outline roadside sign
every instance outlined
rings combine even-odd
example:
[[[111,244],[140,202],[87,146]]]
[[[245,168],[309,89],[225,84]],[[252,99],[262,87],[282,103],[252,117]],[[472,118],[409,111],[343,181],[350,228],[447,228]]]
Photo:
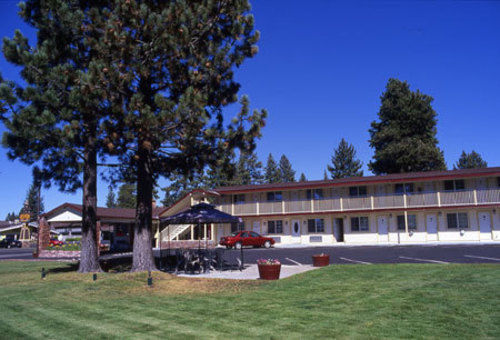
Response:
[[[29,221],[31,216],[29,215],[31,214],[20,214],[19,217],[20,221],[23,222],[27,222]]]

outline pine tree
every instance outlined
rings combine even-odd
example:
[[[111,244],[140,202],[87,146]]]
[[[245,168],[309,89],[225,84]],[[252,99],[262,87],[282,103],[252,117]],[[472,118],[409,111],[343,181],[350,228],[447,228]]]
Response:
[[[351,177],[358,176],[363,176],[363,171],[361,170],[362,164],[361,160],[356,159],[356,151],[353,145],[348,143],[343,137],[338,146],[334,151],[334,153],[331,158],[331,165],[326,165],[332,179]]]
[[[164,199],[160,202],[165,206],[168,207],[176,203],[180,199],[190,192],[195,189],[199,189],[203,188],[204,176],[203,174],[195,174],[197,175],[189,179],[187,176],[179,175],[171,176],[170,181],[170,185],[162,189],[165,193]]]
[[[123,183],[119,188],[118,192],[118,196],[116,202],[116,207],[122,208],[135,209],[137,204],[137,199],[136,188],[135,184],[127,183]]]
[[[368,165],[370,170],[377,174],[384,174],[423,171],[440,170],[446,169],[443,153],[437,146],[438,142],[436,135],[436,113],[431,105],[433,98],[418,91],[414,92],[410,90],[408,83],[395,79],[389,79],[386,90],[381,97],[381,106],[378,114],[379,120],[371,123],[370,134],[370,146],[374,148],[375,152],[373,159]]]
[[[233,151],[226,154],[222,155],[223,157],[217,160],[216,164],[210,164],[199,177],[196,181],[201,183],[200,186],[205,188],[210,189],[226,186],[233,185],[234,179],[236,172],[236,164],[235,155]]]
[[[214,164],[235,148],[248,152],[255,148],[255,139],[259,137],[266,113],[257,111],[250,113],[248,97],[240,98],[241,109],[229,125],[223,124],[222,108],[236,102],[240,85],[233,80],[234,69],[257,52],[256,43],[260,34],[253,29],[253,18],[248,1],[150,1],[144,2],[128,1],[125,6],[122,1],[115,0],[106,10],[107,17],[104,23],[88,28],[97,34],[104,30],[109,62],[105,65],[102,87],[106,90],[108,101],[117,104],[109,109],[115,119],[106,127],[118,159],[122,164],[122,178],[134,178],[137,182],[137,203],[133,250],[132,271],[155,270],[152,248],[152,193],[154,185],[160,176],[168,178],[173,174],[191,177],[193,173],[201,173],[207,165]]]
[[[258,184],[263,181],[262,168],[262,163],[258,159],[255,153],[245,153],[241,153],[238,161],[236,165],[235,174],[232,181],[232,185],[239,185]]]
[[[488,166],[486,161],[482,158],[480,154],[473,150],[469,153],[464,152],[466,151],[462,151],[462,153],[459,159],[455,165],[454,164],[454,169],[466,169],[481,168],[485,168]]]
[[[324,175],[323,180],[325,180],[325,181],[329,179],[327,174],[327,170],[324,170]]]
[[[264,170],[264,179],[266,183],[279,183],[281,179],[281,175],[277,165],[271,153],[270,153],[267,160],[266,166]]]
[[[1,100],[9,104],[8,111],[1,114],[8,131],[3,135],[3,145],[9,148],[8,157],[34,166],[35,176],[47,186],[57,184],[60,190],[73,192],[82,187],[82,248],[78,272],[91,272],[100,271],[97,253],[96,211],[97,207],[97,158],[108,148],[112,150],[114,146],[106,139],[104,126],[113,121],[113,107],[120,105],[118,98],[105,97],[106,62],[111,62],[107,34],[114,34],[108,30],[108,8],[101,2],[84,2],[58,0],[50,1],[29,0],[20,4],[20,17],[38,32],[36,45],[30,45],[27,38],[18,30],[12,39],[4,39],[3,53],[8,61],[20,67],[23,85],[4,82],[0,91]],[[111,1],[106,4],[112,7],[115,2]]]
[[[299,182],[306,182],[307,180],[307,179],[304,173],[301,173],[299,180]]]
[[[111,208],[113,208],[117,206],[116,197],[112,186],[110,186],[108,192],[106,199],[106,207]]]
[[[39,191],[41,189],[39,184],[35,181],[33,181],[26,195],[25,203],[27,203],[26,208],[26,212],[30,214],[30,219],[33,221],[37,221],[40,214],[44,212],[44,206],[43,199]]]
[[[9,213],[8,213],[5,220],[8,221],[13,222],[18,219],[19,219],[19,217],[15,212],[11,212]]]
[[[295,174],[296,172],[292,169],[292,165],[288,159],[285,155],[282,155],[279,162],[279,166],[280,178],[281,176],[280,182],[295,182]]]

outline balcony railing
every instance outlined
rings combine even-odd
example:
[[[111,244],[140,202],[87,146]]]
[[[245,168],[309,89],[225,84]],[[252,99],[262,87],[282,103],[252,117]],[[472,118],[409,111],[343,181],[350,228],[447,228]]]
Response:
[[[217,207],[223,211],[238,216],[277,214],[296,213],[327,212],[387,209],[405,208],[409,209],[414,208],[470,205],[472,206],[496,203],[500,203],[500,189],[488,189],[466,190],[450,192],[423,192],[408,194],[393,194],[358,197],[327,198],[319,200],[286,200],[282,202],[244,202],[235,204],[225,203]]]

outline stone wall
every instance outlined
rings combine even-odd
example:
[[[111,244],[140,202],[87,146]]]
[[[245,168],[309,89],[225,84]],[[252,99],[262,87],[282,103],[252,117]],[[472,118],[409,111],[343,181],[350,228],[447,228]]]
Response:
[[[39,252],[38,257],[43,258],[52,258],[71,259],[79,259],[80,257],[80,251],[71,251],[51,250],[41,250],[41,252]]]

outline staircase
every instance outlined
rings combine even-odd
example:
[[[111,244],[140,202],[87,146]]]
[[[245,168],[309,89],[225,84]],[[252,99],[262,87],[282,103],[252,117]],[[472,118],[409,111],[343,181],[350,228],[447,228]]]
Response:
[[[188,224],[173,224],[167,226],[162,230],[161,235],[161,240],[164,241],[170,241],[174,240],[177,236],[181,234],[192,226]]]

